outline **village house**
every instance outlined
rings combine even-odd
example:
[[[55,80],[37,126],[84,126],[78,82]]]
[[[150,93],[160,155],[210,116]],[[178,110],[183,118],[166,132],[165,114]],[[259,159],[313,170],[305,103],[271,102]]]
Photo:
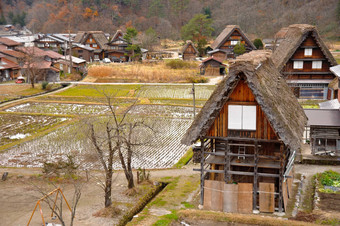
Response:
[[[77,73],[84,74],[86,71],[86,60],[72,56],[71,55],[72,61],[72,68],[71,70],[70,63],[70,56],[68,55],[60,59],[55,63],[55,67],[58,68],[65,73]]]
[[[12,80],[16,78],[20,75],[20,68],[18,64],[10,60],[4,55],[0,53],[0,82],[2,82]]]
[[[316,155],[323,155],[340,156],[340,114],[339,109],[305,109],[305,112],[308,118],[308,122],[306,130],[306,140],[309,141],[311,148],[311,154]]]
[[[0,37],[0,46],[4,46],[7,48],[5,49],[13,50],[16,48],[14,47],[22,46],[22,44],[18,42],[12,40],[4,37]]]
[[[202,61],[202,62],[200,65],[200,74],[203,75],[208,76],[212,76],[225,75],[225,69],[227,65],[223,64],[222,60],[213,56]]]
[[[118,30],[112,38],[110,42],[107,43],[108,49],[106,52],[107,57],[113,62],[126,62],[130,60],[131,52],[125,49],[128,47],[129,43],[124,39],[123,34],[121,30]]]
[[[38,38],[33,41],[35,46],[41,49],[52,50],[56,52],[62,51],[63,47],[64,49],[66,45],[67,47],[67,42],[64,40],[56,37],[52,35],[46,34],[44,35],[38,35]]]
[[[91,47],[86,46],[82,44],[76,43],[72,43],[72,56],[78,57],[78,58],[86,60],[88,62],[92,62],[94,59],[94,53],[95,49]],[[66,52],[69,56],[69,49],[66,49]]]
[[[270,58],[270,51],[261,50],[248,53],[241,56],[231,62],[228,75],[221,81],[192,124],[182,139],[183,144],[190,145],[200,140],[199,147],[194,153],[195,159],[199,159],[201,166],[197,171],[201,172],[200,201],[204,209],[231,212],[250,213],[254,211],[267,212],[271,213],[275,211],[282,212],[286,209],[287,200],[293,196],[292,189],[292,181],[294,158],[300,146],[307,119],[305,113],[290,89],[283,79]]]
[[[56,62],[63,57],[63,56],[53,51],[49,50],[45,51],[36,47],[21,47],[16,49],[24,54],[22,69],[22,74],[27,77],[27,82],[30,83],[30,78],[29,74],[34,72],[35,76],[35,82],[46,81],[51,82],[55,82],[60,81],[59,73],[59,69],[54,66]]]
[[[90,47],[94,49],[94,53],[93,57],[94,61],[97,61],[102,60],[106,57],[105,54],[108,49],[107,42],[108,44],[108,40],[104,32],[100,31],[86,31],[88,32],[81,31],[80,33],[79,31],[73,41],[74,43],[78,43],[87,46],[85,47]]]
[[[252,42],[248,39],[245,33],[241,30],[239,26],[235,25],[228,25],[218,36],[210,47],[214,50],[213,51],[209,51],[208,54],[215,57],[215,54],[217,54],[216,58],[221,58],[222,60],[226,59],[235,58],[236,56],[234,52],[234,47],[239,43],[241,43],[245,45],[246,52],[250,52],[256,48]]]
[[[330,70],[330,67],[337,65],[336,61],[322,40],[315,26],[304,24],[295,24],[290,26],[287,28],[281,29],[280,33],[284,38],[274,52],[272,56],[273,62],[286,80],[289,86],[294,90],[294,94],[299,98],[304,99],[327,99],[328,87],[329,84],[335,77]]]
[[[184,60],[195,60],[196,58],[199,54],[199,52],[194,45],[194,44],[191,40],[187,40],[185,45],[183,47],[181,51],[183,61]]]

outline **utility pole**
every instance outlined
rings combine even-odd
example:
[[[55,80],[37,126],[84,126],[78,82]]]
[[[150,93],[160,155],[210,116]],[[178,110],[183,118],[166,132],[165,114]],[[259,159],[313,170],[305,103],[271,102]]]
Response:
[[[191,94],[193,95],[193,118],[195,118],[195,113],[196,109],[195,104],[195,85],[196,84],[192,83],[192,89],[190,93]]]

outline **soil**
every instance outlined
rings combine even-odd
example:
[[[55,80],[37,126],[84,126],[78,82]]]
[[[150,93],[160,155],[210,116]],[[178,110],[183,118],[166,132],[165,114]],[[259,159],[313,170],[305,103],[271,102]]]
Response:
[[[17,225],[27,225],[37,201],[42,195],[34,187],[41,185],[36,175],[41,174],[41,169],[37,168],[0,168],[0,177],[5,172],[9,173],[6,181],[0,181],[0,201],[1,205],[0,212],[0,226]],[[82,190],[82,195],[77,208],[74,225],[88,226],[93,225],[99,225],[103,226],[116,224],[119,218],[113,218],[95,217],[93,215],[104,207],[104,193],[102,189],[98,184],[97,178],[101,178],[103,174],[99,172],[91,172],[89,181],[84,186]],[[123,214],[127,210],[129,205],[124,205],[124,203],[136,203],[139,197],[129,197],[124,195],[127,185],[123,172],[118,172],[114,174],[114,180],[112,190],[113,203],[121,209]],[[193,166],[188,166],[184,169],[177,169],[155,170],[151,171],[151,179],[155,181],[163,177],[167,177],[179,174],[184,175],[198,174],[192,170]],[[72,203],[73,187],[71,184],[64,184],[62,190],[69,203]],[[55,220],[51,220],[50,211],[46,204],[42,204],[43,215],[46,222],[55,223],[59,223]],[[36,210],[30,225],[38,225],[42,222],[39,210]],[[66,220],[66,225],[69,225],[69,212],[64,203],[63,213]]]

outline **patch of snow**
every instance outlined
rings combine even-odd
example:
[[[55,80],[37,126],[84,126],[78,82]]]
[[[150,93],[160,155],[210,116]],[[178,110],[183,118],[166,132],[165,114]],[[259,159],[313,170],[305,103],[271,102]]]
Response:
[[[9,137],[9,139],[22,139],[28,136],[30,136],[30,134],[23,134],[19,133],[15,135]]]

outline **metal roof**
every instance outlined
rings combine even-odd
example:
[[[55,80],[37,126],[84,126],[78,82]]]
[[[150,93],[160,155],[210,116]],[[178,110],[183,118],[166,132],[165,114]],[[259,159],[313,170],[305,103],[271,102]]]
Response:
[[[338,99],[334,99],[332,100],[331,100],[319,103],[320,109],[340,109],[340,104]]]
[[[330,71],[335,75],[338,77],[340,77],[340,65],[335,65],[337,66],[330,67]]]
[[[308,120],[307,125],[310,126],[325,126],[336,127],[340,127],[340,111],[337,109],[304,109],[306,116],[307,114]]]

